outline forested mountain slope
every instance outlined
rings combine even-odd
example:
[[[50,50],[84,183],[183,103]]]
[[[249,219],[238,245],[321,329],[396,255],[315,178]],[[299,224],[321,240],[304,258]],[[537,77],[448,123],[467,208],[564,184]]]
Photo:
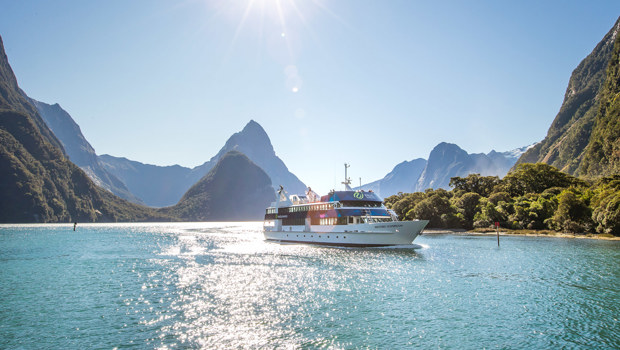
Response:
[[[617,60],[618,32],[620,28],[620,18],[603,39],[572,73],[561,108],[551,125],[545,138],[538,144],[527,152],[518,160],[517,164],[541,162],[555,166],[565,172],[575,175],[593,175],[614,173],[605,166],[599,167],[594,165],[600,158],[606,165],[613,154],[611,144],[617,143],[617,133],[614,141],[612,128],[618,125],[618,115],[617,110],[610,106],[615,102],[613,92],[618,86],[612,81],[617,78]],[[610,144],[604,146],[600,141],[604,139]],[[612,55],[616,51],[615,61],[612,60]],[[604,105],[600,104],[605,99]]]

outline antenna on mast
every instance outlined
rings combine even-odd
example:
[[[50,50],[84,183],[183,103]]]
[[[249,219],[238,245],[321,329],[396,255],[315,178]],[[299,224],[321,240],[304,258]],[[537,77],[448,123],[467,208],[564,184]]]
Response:
[[[350,188],[351,180],[347,175],[347,170],[350,166],[350,165],[346,163],[344,164],[345,168],[345,181],[344,181],[341,183],[345,185],[345,190],[348,191],[352,191],[351,186]]]

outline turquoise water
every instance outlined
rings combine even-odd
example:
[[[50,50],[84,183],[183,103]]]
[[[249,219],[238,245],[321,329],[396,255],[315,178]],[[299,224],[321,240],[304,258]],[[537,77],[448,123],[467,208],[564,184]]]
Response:
[[[72,225],[26,226],[0,226],[0,348],[139,348],[372,348],[391,349],[430,348],[467,349],[620,348],[620,242],[548,238],[503,237],[499,249],[494,237],[427,235],[416,238],[419,249],[345,249],[263,243],[260,223],[186,223],[174,224],[79,225],[75,233]]]

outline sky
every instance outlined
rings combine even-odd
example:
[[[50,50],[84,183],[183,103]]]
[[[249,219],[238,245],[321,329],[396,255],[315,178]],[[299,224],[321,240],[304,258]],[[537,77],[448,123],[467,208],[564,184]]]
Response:
[[[620,1],[475,1],[261,0],[188,0],[26,1],[0,0],[0,35],[20,86],[30,97],[50,104],[58,103],[69,112],[98,154],[109,154],[151,164],[196,167],[214,156],[232,134],[241,130],[253,118],[267,131],[276,153],[303,182],[322,194],[341,185],[346,161],[354,185],[381,179],[399,162],[425,157],[440,142],[455,143],[471,154],[513,150],[542,140],[560,107],[572,71],[594,48],[620,16]]]

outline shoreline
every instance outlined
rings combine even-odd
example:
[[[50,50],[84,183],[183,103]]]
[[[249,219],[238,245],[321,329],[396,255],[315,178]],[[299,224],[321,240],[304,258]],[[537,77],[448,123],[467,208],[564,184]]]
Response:
[[[520,230],[500,230],[499,235],[502,236],[516,236],[539,237],[561,238],[580,239],[593,239],[597,240],[620,241],[620,237],[608,235],[592,234],[573,234],[550,231],[544,231],[522,230],[525,232],[520,232]],[[496,231],[482,232],[463,230],[465,229],[424,229],[419,235],[438,235],[447,234],[463,236],[486,237],[496,236],[497,235]]]

